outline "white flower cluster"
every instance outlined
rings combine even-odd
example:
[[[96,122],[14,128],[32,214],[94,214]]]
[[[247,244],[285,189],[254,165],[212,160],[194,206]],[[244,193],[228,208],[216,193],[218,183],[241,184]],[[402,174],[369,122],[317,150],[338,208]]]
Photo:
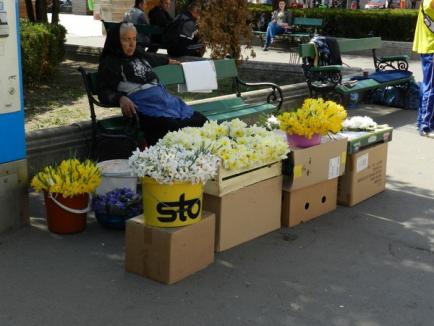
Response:
[[[342,125],[345,130],[352,130],[356,131],[371,130],[375,129],[377,127],[377,123],[373,121],[374,120],[367,116],[355,116],[353,117],[345,120]]]
[[[270,115],[267,120],[266,122],[266,126],[267,130],[272,130],[279,129],[280,125],[280,123],[276,116],[272,115]]]
[[[160,142],[167,146],[172,146],[178,144],[184,146],[185,148],[194,150],[204,146],[221,159],[222,166],[229,170],[242,170],[262,165],[279,160],[285,159],[289,150],[286,140],[272,132],[255,125],[248,127],[247,124],[238,119],[236,119],[219,124],[214,121],[207,122],[203,127],[188,127],[178,131],[168,133]]]
[[[216,174],[219,166],[219,158],[211,153],[203,146],[193,149],[187,149],[181,145],[165,146],[160,142],[153,146],[149,147],[142,152],[137,149],[129,159],[129,164],[135,174],[141,177],[148,176],[163,184],[171,184],[177,182],[205,183]]]

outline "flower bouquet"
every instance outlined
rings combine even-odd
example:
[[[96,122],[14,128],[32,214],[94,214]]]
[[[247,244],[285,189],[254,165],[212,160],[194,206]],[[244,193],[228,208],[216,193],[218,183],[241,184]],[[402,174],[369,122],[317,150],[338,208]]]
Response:
[[[280,124],[280,129],[286,132],[288,136],[288,142],[292,145],[302,147],[307,147],[321,143],[321,136],[326,135],[330,133],[334,134],[338,132],[342,129],[342,123],[345,119],[347,114],[344,108],[340,105],[332,101],[325,101],[322,99],[313,99],[309,98],[304,101],[302,107],[292,112],[285,112],[277,117]]]
[[[202,208],[203,184],[215,175],[219,164],[219,158],[211,153],[208,147],[203,144],[193,149],[189,149],[179,144],[168,146],[160,141],[155,145],[148,148],[143,151],[136,150],[129,159],[129,164],[135,174],[143,178],[143,185],[142,189],[145,221],[149,225],[159,227],[175,227],[187,225],[200,221]]]
[[[32,178],[31,185],[35,190],[44,192],[45,201],[47,212],[47,221],[49,230],[58,233],[73,233],[81,231],[85,228],[86,222],[86,214],[90,208],[90,193],[94,192],[101,180],[101,175],[99,170],[95,163],[89,160],[81,162],[77,159],[69,159],[63,161],[56,165],[46,166]]]
[[[143,213],[143,210],[141,196],[128,188],[115,188],[114,190],[110,191],[103,195],[96,195],[93,200],[93,209],[95,213],[95,216],[99,223],[109,228],[120,229],[124,229],[126,220]]]
[[[284,159],[289,151],[288,144],[278,135],[261,127],[255,125],[249,126],[238,118],[230,121],[219,124],[214,121],[209,121],[202,127],[187,127],[175,132],[168,133],[160,142],[169,146],[179,144],[188,149],[196,150],[202,146],[207,147],[212,154],[220,158],[221,164],[226,170],[235,170],[239,171],[253,168]]]

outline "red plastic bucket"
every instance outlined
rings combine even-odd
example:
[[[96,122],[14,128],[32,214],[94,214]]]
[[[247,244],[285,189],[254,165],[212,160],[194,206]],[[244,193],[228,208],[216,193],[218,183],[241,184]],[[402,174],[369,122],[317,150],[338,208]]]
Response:
[[[89,194],[86,193],[66,198],[59,194],[44,192],[44,196],[46,209],[47,223],[49,231],[54,233],[63,234],[68,234],[82,232],[86,226],[87,213],[89,209]]]

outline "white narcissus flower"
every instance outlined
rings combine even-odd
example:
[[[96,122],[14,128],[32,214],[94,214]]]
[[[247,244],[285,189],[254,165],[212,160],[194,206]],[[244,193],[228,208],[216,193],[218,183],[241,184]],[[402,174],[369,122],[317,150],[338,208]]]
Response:
[[[377,127],[377,123],[373,121],[374,120],[367,116],[355,116],[353,117],[345,120],[342,124],[343,128],[347,130],[371,130],[376,128]]]
[[[208,148],[211,153],[218,156],[221,160],[221,165],[227,169],[234,169],[238,170],[251,168],[286,158],[289,151],[288,145],[285,139],[271,131],[255,125],[249,126],[244,122],[238,119],[219,124],[214,121],[207,122],[202,128],[192,127],[187,127],[175,132],[168,133],[160,142],[166,146],[181,145],[188,149],[193,150],[203,147]]]

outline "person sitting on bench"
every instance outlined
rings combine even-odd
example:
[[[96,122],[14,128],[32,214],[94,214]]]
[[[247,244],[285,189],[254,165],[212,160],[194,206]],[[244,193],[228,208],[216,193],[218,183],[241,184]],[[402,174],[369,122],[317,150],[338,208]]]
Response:
[[[162,29],[163,33],[173,21],[173,19],[169,12],[171,5],[171,0],[160,0],[160,3],[154,7],[149,11],[149,18],[151,26],[152,25],[158,26]],[[156,44],[160,44],[162,41],[161,35],[151,35],[151,41]],[[159,47],[155,46],[147,51],[153,52],[157,52],[158,48]]]
[[[163,42],[167,47],[167,53],[172,57],[193,56],[198,57],[202,57],[205,51],[205,48],[201,42],[198,33],[199,33],[197,21],[200,16],[200,3],[195,0],[193,0],[188,3],[186,10],[178,15],[172,23],[168,27],[163,36]]]
[[[131,8],[124,14],[123,21],[126,22],[134,24],[149,25],[149,21],[144,11],[145,4],[145,0],[135,0],[135,4],[133,8]],[[138,34],[137,37],[137,41],[141,44],[147,44],[150,42],[150,38],[146,35]]]
[[[122,23],[109,31],[100,59],[97,78],[98,96],[102,103],[113,106],[120,106],[124,117],[130,118],[137,116],[144,132],[148,145],[153,145],[169,131],[175,131],[187,126],[202,126],[207,120],[203,115],[195,111],[179,98],[171,95],[158,81],[157,75],[152,71],[152,67],[168,64],[178,64],[178,61],[170,59],[165,55],[145,52],[140,46],[136,46],[136,29],[132,23]]]
[[[284,33],[289,30],[292,17],[291,12],[286,10],[286,3],[284,0],[280,0],[278,6],[278,10],[273,11],[271,20],[267,28],[266,34],[266,38],[263,50],[267,51],[270,44],[274,43],[274,39],[276,35],[280,35]]]

